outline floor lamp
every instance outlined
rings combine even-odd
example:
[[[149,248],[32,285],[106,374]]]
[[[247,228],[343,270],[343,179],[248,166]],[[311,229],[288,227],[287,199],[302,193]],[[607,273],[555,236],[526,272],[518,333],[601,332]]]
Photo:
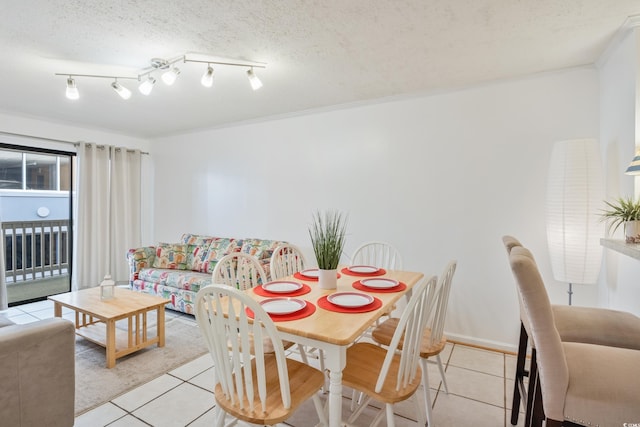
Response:
[[[604,233],[604,225],[600,220],[604,197],[603,172],[597,142],[591,139],[581,139],[556,142],[553,148],[548,174],[546,210],[547,239],[554,279],[568,283],[569,306],[572,302],[572,284],[596,284],[600,270],[602,253],[600,239]]]

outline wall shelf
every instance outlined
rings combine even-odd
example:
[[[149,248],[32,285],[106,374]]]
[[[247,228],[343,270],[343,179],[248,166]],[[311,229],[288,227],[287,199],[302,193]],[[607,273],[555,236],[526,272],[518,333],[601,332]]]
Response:
[[[627,243],[623,240],[619,239],[604,239],[604,238],[600,240],[602,246],[613,250],[636,259],[640,260],[640,244]]]

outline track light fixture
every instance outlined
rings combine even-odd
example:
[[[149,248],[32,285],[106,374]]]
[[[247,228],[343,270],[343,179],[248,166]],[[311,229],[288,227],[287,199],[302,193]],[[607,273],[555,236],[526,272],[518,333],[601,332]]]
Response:
[[[144,95],[148,96],[151,92],[156,82],[155,78],[154,78],[150,75],[149,75],[146,80],[145,80],[140,84],[138,88],[140,92]]]
[[[212,68],[210,64],[208,64],[207,68],[201,79],[201,84],[204,86],[209,88],[212,87],[213,81],[213,77],[214,69]]]
[[[132,94],[130,90],[120,84],[116,79],[111,85],[114,90],[121,98],[125,99],[125,100],[130,98]]]
[[[259,78],[256,76],[253,70],[252,66],[247,72],[248,78],[250,82],[251,86],[254,91],[260,89],[263,85]]]
[[[67,98],[71,100],[75,100],[79,99],[79,92],[76,86],[75,80],[74,80],[70,75],[67,80],[66,95]]]
[[[162,73],[161,77],[164,83],[169,86],[174,84],[177,78],[180,73],[181,72],[179,68],[175,67],[174,67]]]
[[[67,77],[66,97],[74,100],[79,98],[79,93],[76,85],[75,78],[80,77],[112,79],[111,87],[120,96],[124,99],[129,99],[132,95],[131,91],[119,83],[117,79],[134,79],[141,82],[138,88],[141,93],[145,95],[149,95],[153,89],[156,81],[152,74],[159,73],[162,69],[161,79],[167,85],[173,85],[182,71],[175,64],[180,61],[184,63],[190,62],[207,64],[207,68],[201,79],[201,84],[206,87],[212,87],[214,71],[212,64],[227,66],[235,66],[248,68],[247,73],[251,86],[254,91],[262,87],[262,83],[259,78],[255,75],[254,68],[266,68],[266,64],[258,62],[234,60],[228,61],[219,61],[194,59],[187,57],[188,54],[169,60],[158,58],[152,58],[150,62],[150,66],[145,69],[141,70],[137,76],[94,75],[90,74],[60,73],[54,74]]]

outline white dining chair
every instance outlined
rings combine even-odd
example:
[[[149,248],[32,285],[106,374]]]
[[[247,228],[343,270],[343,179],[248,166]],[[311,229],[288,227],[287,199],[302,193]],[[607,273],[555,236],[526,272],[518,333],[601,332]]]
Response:
[[[351,265],[369,265],[381,268],[396,270],[401,270],[403,267],[403,261],[400,252],[392,245],[386,242],[372,241],[363,244],[356,249],[353,254],[351,260]]]
[[[419,387],[421,382],[420,352],[421,338],[434,305],[434,289],[437,279],[434,275],[416,285],[406,308],[398,322],[395,331],[387,348],[370,343],[358,342],[347,349],[347,361],[342,376],[343,384],[367,396],[352,413],[346,424],[353,424],[372,399],[384,403],[384,411],[382,408],[371,423],[371,427],[377,426],[386,413],[386,426],[395,427],[393,404],[408,399],[416,393],[424,393],[423,389]],[[419,425],[425,425],[425,397],[414,399],[416,406]]]
[[[398,270],[402,269],[403,265],[402,257],[398,249],[389,243],[380,241],[370,241],[362,244],[355,250],[351,258],[351,265],[367,265],[385,269]],[[358,398],[353,390],[351,407],[352,411],[358,403],[363,399],[361,394]],[[371,337],[373,326],[363,333],[361,337]],[[397,307],[395,307],[382,315],[387,316],[391,315],[391,311]],[[374,327],[379,325],[380,321],[376,320]]]
[[[327,425],[322,403],[319,398],[318,392],[324,383],[324,373],[303,363],[285,357],[284,347],[274,323],[258,302],[236,288],[221,284],[214,284],[203,288],[196,294],[195,315],[198,325],[214,361],[215,380],[214,393],[216,403],[215,426],[224,426],[226,414],[234,417],[233,426],[238,420],[261,425],[273,425],[287,419],[299,406],[310,398],[313,400],[321,425]],[[265,353],[259,345],[252,349],[250,343],[253,338],[272,341],[274,351]]]
[[[304,256],[300,249],[294,245],[290,244],[277,246],[272,255],[270,261],[270,273],[272,279],[280,279],[294,274],[303,270],[307,264]]]
[[[452,280],[457,265],[456,261],[450,261],[446,267],[438,282],[435,293],[436,300],[434,313],[423,333],[421,340],[420,351],[420,360],[422,367],[422,376],[423,386],[425,390],[425,402],[428,425],[433,427],[432,405],[430,397],[428,370],[428,359],[435,356],[445,392],[449,393],[443,364],[440,355],[446,345],[447,339],[444,333],[444,326],[446,315]],[[400,321],[398,318],[390,318],[377,327],[372,332],[372,336],[373,340],[382,345],[389,345]]]
[[[305,269],[306,263],[305,257],[297,246],[290,244],[285,244],[277,247],[272,254],[270,261],[270,272],[272,280],[277,280],[294,274]],[[298,345],[297,348],[303,361],[308,364],[308,357],[317,358],[320,368],[324,372],[325,368],[324,357],[323,353],[320,349]]]
[[[234,252],[223,257],[216,265],[212,274],[212,283],[217,284],[224,284],[242,291],[267,283],[266,274],[257,259],[251,255],[239,252]],[[299,344],[297,347],[303,362],[308,363],[308,359],[303,346]],[[262,346],[265,352],[271,351],[271,341],[265,340]],[[285,348],[289,348],[294,345],[292,342],[284,341]]]
[[[224,284],[242,290],[249,289],[267,282],[266,273],[256,258],[248,254],[237,252],[233,252],[220,259],[216,265],[212,274],[212,283],[219,284]]]

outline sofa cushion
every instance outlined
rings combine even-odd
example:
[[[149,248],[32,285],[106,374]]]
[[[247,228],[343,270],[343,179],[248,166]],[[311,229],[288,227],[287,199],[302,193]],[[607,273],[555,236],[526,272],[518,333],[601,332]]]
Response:
[[[198,271],[206,273],[212,273],[218,261],[230,253],[239,251],[238,241],[234,239],[222,238],[216,238],[211,243],[208,249],[205,262]]]
[[[232,252],[239,250],[239,245],[243,242],[232,238],[225,238],[190,234],[186,233],[182,237],[181,241],[187,245],[186,254],[187,254],[186,269],[206,273],[212,273],[216,263],[224,256]]]
[[[131,271],[130,272],[134,279],[136,278],[139,271],[144,268],[150,268],[153,264],[155,257],[155,246],[148,246],[128,250],[127,257]]]
[[[278,246],[287,243],[281,241],[249,238],[244,240],[241,248],[241,252],[251,255],[255,257],[260,260],[270,259],[273,252]]]
[[[159,243],[156,248],[156,255],[152,266],[155,268],[163,268],[183,270],[186,268],[186,245],[182,244],[168,243]]]
[[[182,235],[180,242],[187,245],[200,246],[208,246],[215,237],[211,236],[200,235],[188,233]]]
[[[202,287],[211,284],[211,274],[207,273],[194,272],[187,270],[165,269],[142,269],[139,273],[139,280],[149,283],[153,283],[164,286],[196,292]]]
[[[205,273],[186,271],[169,271],[166,277],[165,285],[169,287],[197,292],[203,287],[210,285],[212,280],[211,274]]]

